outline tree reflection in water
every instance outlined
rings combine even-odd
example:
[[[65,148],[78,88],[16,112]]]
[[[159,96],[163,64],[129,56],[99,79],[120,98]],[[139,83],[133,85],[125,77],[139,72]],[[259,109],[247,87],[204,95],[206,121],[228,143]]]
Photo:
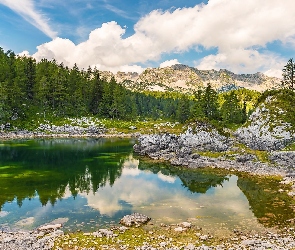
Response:
[[[4,205],[15,200],[20,208],[25,199],[32,199],[37,197],[44,207],[49,203],[55,205],[57,201],[70,196],[75,198],[80,194],[88,200],[88,205],[109,216],[118,213],[122,206],[128,207],[129,211],[133,207],[139,208],[143,206],[142,202],[149,204],[163,198],[172,201],[173,195],[177,195],[179,200],[193,206],[192,198],[194,194],[199,195],[207,194],[211,191],[220,188],[229,181],[231,175],[228,171],[204,168],[195,170],[180,168],[163,163],[155,162],[141,158],[135,159],[131,157],[134,140],[118,139],[61,139],[43,140],[36,140],[3,142],[0,146],[0,212]],[[267,226],[284,225],[285,221],[294,217],[294,211],[292,207],[294,201],[284,193],[279,193],[278,181],[270,178],[262,178],[239,174],[237,178],[237,186],[233,187],[240,192],[237,187],[242,191],[249,203],[249,207],[260,223]],[[173,186],[174,190],[169,193],[170,186],[159,184],[159,180],[170,184],[179,183],[192,194],[187,197],[181,197],[186,193]],[[147,174],[144,178],[143,172],[151,173],[157,176],[157,181]],[[240,201],[232,199],[229,207],[235,206]],[[146,193],[146,197],[140,201],[138,197]],[[135,180],[130,177],[142,176]],[[229,208],[223,205],[224,212]],[[171,213],[179,210],[170,209]],[[219,197],[223,203],[228,202]],[[102,188],[106,188],[103,192],[99,192]],[[161,193],[159,193],[161,189],[166,189]],[[123,195],[124,190],[129,193]],[[216,209],[211,213],[216,213]]]

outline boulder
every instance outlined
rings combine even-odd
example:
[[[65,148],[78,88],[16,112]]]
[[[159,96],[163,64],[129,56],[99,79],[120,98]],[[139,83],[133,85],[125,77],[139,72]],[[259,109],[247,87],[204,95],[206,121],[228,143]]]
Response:
[[[51,225],[45,225],[38,228],[39,231],[43,231],[54,230],[61,228],[63,226],[60,224],[53,224]]]
[[[134,226],[138,227],[144,224],[145,224],[151,220],[151,218],[145,215],[138,213],[134,213],[130,215],[126,215],[120,220],[120,224],[121,224],[125,226],[130,226],[128,227]]]

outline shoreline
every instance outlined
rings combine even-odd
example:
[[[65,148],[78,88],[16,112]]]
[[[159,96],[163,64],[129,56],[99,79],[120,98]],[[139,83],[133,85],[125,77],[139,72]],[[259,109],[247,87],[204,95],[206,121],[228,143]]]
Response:
[[[147,249],[160,250],[178,250],[182,249],[189,250],[209,250],[232,249],[282,249],[287,250],[295,248],[295,229],[290,227],[282,229],[267,228],[262,232],[258,233],[254,231],[243,231],[236,229],[232,231],[230,235],[226,236],[215,235],[214,232],[205,231],[194,223],[183,222],[178,224],[156,226],[152,224],[144,225],[140,227],[132,227],[118,226],[111,228],[98,228],[91,232],[83,232],[65,233],[59,227],[42,230],[38,229],[31,231],[4,231],[0,232],[0,249],[11,250],[17,249],[22,250],[52,249],[56,250],[69,249],[85,250],[108,249],[116,250],[119,249],[128,249],[143,250]]]
[[[161,150],[154,152],[143,152],[135,148],[134,152],[138,153],[140,155],[145,156],[153,160],[157,160],[167,162],[174,166],[180,166],[186,168],[202,168],[207,167],[224,169],[230,171],[237,171],[255,175],[266,176],[278,176],[282,177],[284,183],[293,185],[292,196],[295,196],[295,168],[292,169],[285,166],[271,164],[259,161],[253,161],[252,159],[230,160],[218,157],[213,157],[199,156],[191,158],[187,157],[180,157],[175,155],[167,154],[166,152],[162,153]],[[121,139],[126,138],[132,138],[136,139],[142,136],[152,136],[156,134],[145,134],[143,135],[138,132],[128,133],[86,133],[50,133],[26,131],[16,131],[6,132],[0,131],[0,141],[4,141],[28,139],[50,139],[65,138],[63,139],[78,138],[84,139],[91,138],[95,139],[104,138],[117,138]],[[240,152],[235,152],[239,155]]]
[[[44,138],[44,139],[65,138],[117,138],[135,138],[139,137],[139,133],[128,133],[130,134],[118,132],[120,133],[112,133],[108,134],[108,133],[95,134],[87,133],[83,134],[67,133],[46,133],[22,131],[14,131],[10,132],[0,132],[0,140],[4,141],[20,139],[40,139]]]

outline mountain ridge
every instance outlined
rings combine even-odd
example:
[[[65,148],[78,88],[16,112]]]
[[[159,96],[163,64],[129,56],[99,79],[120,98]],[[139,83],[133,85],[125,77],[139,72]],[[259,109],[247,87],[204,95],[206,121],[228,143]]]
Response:
[[[132,72],[118,72],[115,74],[109,71],[100,71],[101,77],[109,81],[113,76],[117,82],[125,86],[126,88],[138,91],[150,90],[151,91],[169,91],[192,92],[200,88],[206,87],[209,82],[213,88],[221,92],[227,91],[232,89],[243,88],[254,90],[261,92],[270,89],[275,89],[279,88],[281,80],[279,78],[266,76],[262,73],[258,72],[254,74],[236,74],[226,69],[214,70],[200,70],[196,68],[181,64],[174,64],[176,65],[160,68],[147,68],[142,73]]]

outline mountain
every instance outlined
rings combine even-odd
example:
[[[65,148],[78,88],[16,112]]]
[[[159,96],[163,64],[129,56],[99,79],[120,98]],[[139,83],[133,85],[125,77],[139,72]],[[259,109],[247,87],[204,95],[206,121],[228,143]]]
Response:
[[[139,91],[149,90],[154,91],[170,91],[191,92],[201,87],[205,87],[210,82],[213,88],[221,92],[224,92],[232,89],[245,88],[255,90],[262,92],[268,89],[276,89],[280,84],[280,79],[275,77],[268,77],[262,73],[248,74],[236,74],[225,69],[215,70],[199,70],[195,68],[180,64],[177,64],[169,67],[159,68],[148,68],[140,74],[133,72],[118,72],[114,74],[108,71],[100,71],[101,77],[105,78],[109,81],[113,76],[117,82],[121,83],[127,88]]]

